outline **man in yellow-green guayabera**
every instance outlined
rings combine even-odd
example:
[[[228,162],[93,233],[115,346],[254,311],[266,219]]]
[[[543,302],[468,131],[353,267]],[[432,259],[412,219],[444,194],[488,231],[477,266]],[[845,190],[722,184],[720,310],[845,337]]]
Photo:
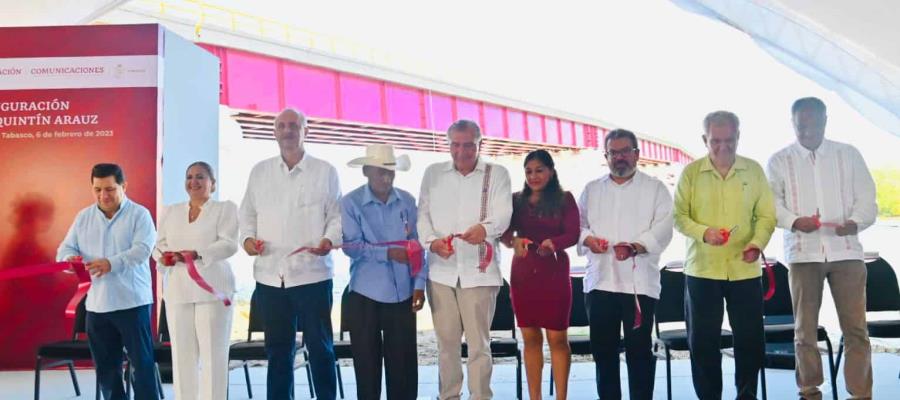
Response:
[[[739,138],[739,121],[736,115],[727,111],[717,111],[707,115],[704,121],[704,139],[709,155],[689,164],[682,172],[675,196],[675,228],[686,236],[688,249],[684,267],[686,291],[685,296],[685,309],[694,388],[699,399],[722,399],[722,380],[720,342],[725,299],[733,337],[735,360],[735,383],[738,399],[756,399],[757,377],[764,358],[764,339],[762,321],[763,304],[761,286],[759,257],[769,240],[775,226],[775,209],[773,196],[763,169],[756,161],[735,154]]]

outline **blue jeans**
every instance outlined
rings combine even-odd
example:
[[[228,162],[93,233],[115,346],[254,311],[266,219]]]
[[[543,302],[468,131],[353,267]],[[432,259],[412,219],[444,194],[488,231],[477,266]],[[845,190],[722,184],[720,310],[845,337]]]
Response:
[[[86,321],[86,330],[98,381],[103,398],[107,400],[126,399],[123,382],[123,345],[127,352],[128,358],[134,374],[134,395],[136,400],[157,400],[159,396],[156,378],[152,336],[150,327],[151,313],[151,304],[129,309],[103,313],[87,312]]]
[[[265,339],[265,346],[268,360],[267,381],[267,398],[271,400],[293,399],[294,371],[294,362],[296,351],[296,335],[298,324],[302,329],[304,342],[309,352],[313,384],[317,398],[321,400],[334,400],[336,395],[335,355],[333,348],[333,334],[331,320],[333,281],[329,280],[287,288],[279,288],[257,283],[256,290],[258,304],[263,316]]]

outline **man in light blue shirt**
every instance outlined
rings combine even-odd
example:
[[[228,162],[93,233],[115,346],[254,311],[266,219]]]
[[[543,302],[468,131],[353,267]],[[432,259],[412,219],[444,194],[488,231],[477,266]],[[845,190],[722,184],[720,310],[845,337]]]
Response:
[[[418,240],[416,228],[417,211],[414,197],[407,192],[393,187],[395,170],[405,171],[409,169],[409,156],[396,157],[391,145],[369,145],[365,156],[351,161],[350,166],[361,167],[369,182],[342,197],[342,220],[344,251],[351,259],[349,291],[342,309],[346,310],[357,383],[357,397],[361,399],[381,399],[381,366],[383,361],[386,368],[387,399],[414,400],[417,396],[416,312],[424,306],[424,291],[427,271],[424,267],[412,277],[409,255],[404,247],[368,246],[373,244],[395,241]],[[417,257],[424,257],[421,251]]]
[[[71,261],[76,257],[81,257],[92,277],[91,286],[86,299],[86,330],[100,388],[105,400],[125,399],[122,364],[124,345],[134,374],[135,400],[158,399],[150,321],[153,300],[149,259],[156,237],[152,217],[146,208],[125,197],[126,184],[123,170],[117,164],[98,164],[93,167],[91,175],[92,189],[98,202],[80,211],[57,252],[57,261]]]

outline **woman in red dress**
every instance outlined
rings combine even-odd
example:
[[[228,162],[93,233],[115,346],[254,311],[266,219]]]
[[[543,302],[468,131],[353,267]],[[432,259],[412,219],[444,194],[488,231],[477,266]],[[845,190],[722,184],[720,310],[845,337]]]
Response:
[[[556,383],[557,399],[566,399],[571,356],[567,337],[572,299],[569,261],[565,249],[575,245],[579,237],[580,225],[577,204],[572,194],[561,189],[551,155],[542,149],[528,153],[524,163],[526,182],[522,191],[513,195],[513,214],[509,228],[501,239],[506,246],[515,249],[511,273],[511,299],[516,318],[524,339],[525,363],[530,399],[541,399],[541,376],[543,364],[543,328],[546,334],[551,353],[551,365]]]

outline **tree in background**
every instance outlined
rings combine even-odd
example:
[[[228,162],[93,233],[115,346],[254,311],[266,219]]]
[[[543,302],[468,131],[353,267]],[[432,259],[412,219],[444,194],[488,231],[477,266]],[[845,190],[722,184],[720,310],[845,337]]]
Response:
[[[877,201],[879,209],[879,217],[896,217],[900,216],[900,169],[896,168],[880,168],[872,170],[872,174],[875,181],[877,193]]]

